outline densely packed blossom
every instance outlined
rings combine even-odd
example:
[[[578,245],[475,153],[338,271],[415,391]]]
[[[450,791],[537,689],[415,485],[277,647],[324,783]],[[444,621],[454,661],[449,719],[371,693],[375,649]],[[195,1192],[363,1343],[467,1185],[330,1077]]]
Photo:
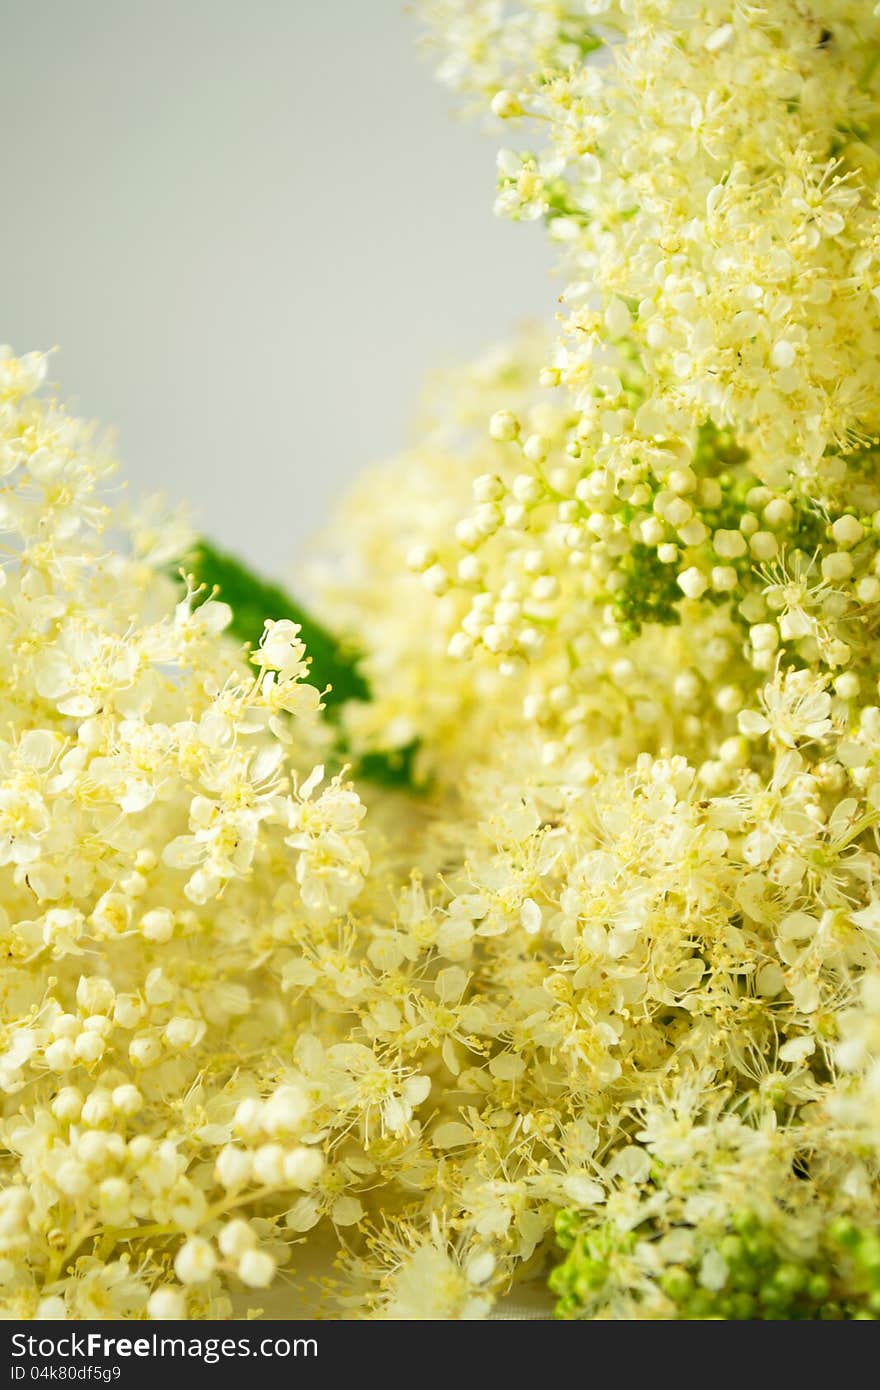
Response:
[[[514,146],[499,155],[499,213],[546,223],[560,250],[565,284],[558,341],[534,334],[451,381],[422,446],[373,476],[347,516],[346,562],[323,587],[330,614],[365,643],[375,701],[352,715],[354,743],[416,738],[451,866],[441,865],[447,913],[473,926],[471,991],[498,1011],[481,1102],[463,1102],[460,1124],[491,1129],[496,1171],[537,1235],[569,1194],[557,1224],[568,1256],[553,1281],[564,1317],[873,1316],[880,1310],[877,1183],[876,876],[880,494],[876,478],[877,261],[877,15],[853,3],[732,5],[706,0],[599,0],[585,5],[440,2],[427,5],[444,77],[507,123]],[[415,1248],[413,1232],[385,1251],[390,1309],[417,1269],[439,1261],[436,1230]],[[472,1202],[465,1129],[456,1130],[463,1169],[445,1200],[458,1232],[487,1230]],[[507,1276],[514,1234],[509,1221],[490,1282]],[[446,1258],[463,1269],[460,1233]]]
[[[536,329],[436,383],[414,447],[366,477],[343,508],[312,579],[323,621],[359,658],[359,683],[322,724],[322,684],[294,622],[269,611],[250,651],[231,640],[225,597],[186,578],[187,533],[149,513],[109,512],[101,485],[111,465],[91,434],[38,394],[46,360],[36,356],[0,363],[4,633],[0,901],[8,957],[0,1036],[3,1144],[0,1197],[0,1297],[7,1317],[199,1317],[288,1310],[315,1249],[336,1251],[322,1306],[333,1317],[476,1319],[548,1274],[559,1316],[577,1318],[874,1318],[880,1316],[880,495],[875,377],[880,343],[877,100],[880,18],[855,0],[581,0],[434,0],[427,6],[444,76],[507,123],[517,148],[499,157],[499,212],[546,223],[564,259],[560,332]],[[369,770],[398,754],[396,785],[370,785]]]
[[[369,861],[359,828],[362,808],[353,790],[310,769],[319,739],[309,731],[319,706],[295,626],[270,622],[250,663],[221,635],[230,611],[213,597],[177,586],[161,567],[187,543],[185,533],[146,514],[134,524],[108,509],[101,488],[111,461],[89,430],[38,394],[47,359],[36,355],[0,361],[3,561],[0,618],[3,646],[0,818],[0,912],[5,958],[0,1054],[3,1188],[0,1192],[0,1299],[9,1317],[211,1316],[230,1307],[223,1287],[264,1288],[288,1254],[263,1206],[313,1190],[325,1166],[311,1119],[313,1104],[291,1053],[297,1023],[282,970],[305,924],[336,923],[359,890]]]
[[[560,249],[565,280],[559,341],[546,355],[542,379],[556,405],[550,429],[502,408],[492,418],[497,457],[476,489],[475,505],[437,562],[456,584],[460,554],[471,557],[464,580],[473,600],[456,652],[466,654],[470,639],[526,661],[547,639],[547,618],[581,632],[583,604],[604,608],[603,641],[625,640],[646,621],[679,621],[687,599],[728,608],[764,656],[786,643],[838,673],[851,665],[851,629],[880,595],[869,539],[878,507],[875,458],[879,422],[873,386],[880,346],[877,110],[873,87],[880,22],[862,3],[777,0],[762,6],[732,6],[724,0],[601,0],[579,7],[443,1],[429,7],[447,50],[442,75],[482,95],[509,127],[517,146],[500,154],[498,211],[516,218],[543,218]],[[542,596],[554,578],[560,586],[557,615]],[[487,597],[505,605],[499,622]]]

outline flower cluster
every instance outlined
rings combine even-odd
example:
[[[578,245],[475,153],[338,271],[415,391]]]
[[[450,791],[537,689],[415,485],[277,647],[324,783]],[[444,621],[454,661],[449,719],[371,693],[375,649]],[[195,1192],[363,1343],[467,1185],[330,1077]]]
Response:
[[[444,55],[440,72],[540,146],[500,154],[498,211],[545,222],[562,251],[566,282],[561,340],[529,335],[453,380],[418,449],[372,475],[339,536],[346,560],[322,586],[326,615],[363,641],[375,701],[352,722],[353,743],[416,738],[429,791],[417,845],[434,946],[468,971],[454,1046],[433,1078],[432,1104],[458,1103],[458,1118],[437,1117],[450,1154],[432,1178],[430,1231],[415,1211],[371,1239],[372,1275],[384,1265],[380,1314],[425,1316],[418,1272],[432,1268],[445,1316],[474,1316],[473,1262],[490,1292],[535,1269],[557,1203],[564,1240],[576,1246],[554,1281],[563,1317],[875,1316],[878,1201],[876,923],[880,526],[876,406],[870,386],[878,359],[876,18],[848,1],[735,8],[710,0],[599,0],[581,7],[440,2],[426,6]]]
[[[482,1319],[510,1288],[544,1276],[558,1239],[565,1255],[550,1284],[564,1318],[873,1317],[880,1315],[880,685],[880,420],[871,386],[880,350],[877,64],[880,21],[855,0],[776,0],[762,7],[696,0],[529,0],[433,0],[445,78],[485,99],[498,119],[539,131],[539,148],[501,153],[499,211],[547,223],[567,267],[561,338],[534,331],[440,382],[415,448],[367,477],[344,509],[314,583],[325,624],[362,657],[328,732],[297,623],[270,611],[254,651],[235,646],[225,597],[163,572],[187,544],[179,529],[107,512],[99,485],[111,466],[88,432],[38,395],[44,358],[0,362],[0,524],[5,536],[0,618],[6,653],[0,750],[0,924],[7,956],[0,1027],[0,1304],[8,1317],[227,1317],[274,1284],[283,1300],[308,1248],[330,1237],[339,1258],[326,1292],[332,1317]],[[328,766],[342,747],[360,770],[394,751],[411,761],[393,787],[353,786]]]
[[[427,9],[447,53],[441,74],[481,95],[514,131],[533,130],[539,147],[501,152],[498,210],[507,216],[544,218],[561,250],[566,281],[562,338],[546,352],[542,379],[547,404],[493,413],[494,458],[474,484],[474,504],[425,574],[428,584],[462,585],[471,603],[452,651],[466,657],[476,642],[512,661],[529,661],[549,643],[590,626],[606,644],[626,643],[648,622],[677,623],[693,603],[727,609],[759,670],[781,649],[849,678],[854,632],[872,621],[880,591],[876,567],[880,501],[876,482],[877,410],[872,384],[880,351],[877,111],[872,84],[880,23],[848,0],[809,7],[794,0],[748,9],[713,0],[595,0],[575,19],[564,7],[540,3],[521,8],[443,0]],[[602,53],[585,61],[588,35]]]
[[[369,861],[358,826],[363,809],[351,789],[311,768],[320,740],[311,726],[319,706],[295,626],[270,622],[251,663],[222,635],[230,610],[213,596],[180,587],[161,570],[187,542],[180,525],[158,526],[149,513],[136,523],[106,508],[100,486],[113,465],[89,430],[38,394],[47,359],[36,355],[0,360],[0,523],[4,537],[0,623],[6,657],[0,702],[0,918],[5,964],[0,1033],[3,1175],[0,1193],[0,1294],[7,1317],[216,1315],[229,1307],[222,1274],[242,1287],[263,1288],[287,1253],[261,1215],[266,1201],[286,1193],[288,1206],[314,1186],[324,1167],[310,1127],[311,1101],[293,1064],[289,1037],[297,1028],[281,973],[291,944],[308,924],[336,921],[360,889]]]
[[[636,1193],[625,1194],[601,1224],[569,1211],[557,1217],[557,1236],[568,1257],[551,1275],[551,1286],[559,1296],[561,1317],[633,1319],[819,1320],[875,1320],[880,1314],[880,1243],[874,1230],[863,1229],[845,1215],[829,1221],[826,1212],[811,1207],[809,1188],[792,1178],[792,1152],[767,1134],[739,1130],[724,1119],[715,1134],[704,1127],[693,1151],[717,1166],[712,1193],[701,1193],[702,1202],[656,1184],[652,1200],[640,1202]],[[759,1181],[766,1193],[769,1165],[778,1185],[776,1203],[762,1203],[769,1210],[762,1219],[753,1200],[738,1208],[731,1205],[737,1191],[746,1194],[746,1180]],[[727,1171],[723,1183],[717,1182],[721,1153]]]

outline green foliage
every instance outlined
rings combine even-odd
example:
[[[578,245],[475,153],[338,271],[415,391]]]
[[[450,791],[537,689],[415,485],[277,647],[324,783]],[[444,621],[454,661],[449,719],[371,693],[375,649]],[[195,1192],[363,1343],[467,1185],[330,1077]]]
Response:
[[[567,29],[561,26],[559,36],[562,41],[574,45],[578,48],[582,59],[586,59],[590,54],[599,50],[604,46],[603,40],[594,33],[592,29],[582,23],[577,15],[570,15],[570,22],[571,27]]]
[[[266,618],[291,620],[299,624],[310,663],[310,682],[325,693],[324,700],[329,713],[349,699],[366,700],[370,698],[369,688],[358,670],[356,657],[350,653],[322,626],[306,613],[281,587],[259,576],[232,556],[202,538],[191,557],[187,557],[186,571],[210,591],[215,589],[232,610],[231,633],[254,648],[258,644]]]
[[[419,746],[416,740],[398,749],[364,753],[357,764],[357,772],[359,776],[380,785],[393,788],[414,788],[418,785],[415,770],[415,758]]]
[[[342,706],[350,700],[368,701],[371,697],[369,686],[358,668],[359,655],[348,649],[309,614],[278,585],[258,575],[235,558],[204,539],[200,539],[192,554],[186,557],[185,571],[209,592],[216,592],[232,609],[231,634],[253,647],[258,644],[266,618],[290,620],[299,624],[310,663],[310,680],[323,694],[326,716],[340,730],[337,751],[340,762],[350,761],[350,752],[338,721]],[[412,789],[415,785],[414,762],[417,745],[412,744],[402,749],[368,753],[353,766],[356,775],[386,786]]]
[[[677,583],[676,567],[660,562],[656,549],[637,542],[619,565],[626,579],[611,597],[611,602],[617,622],[625,639],[630,640],[637,636],[643,624],[650,621],[673,626],[681,621],[677,605],[682,598],[682,592]]]
[[[683,593],[678,581],[678,564],[661,563],[655,546],[636,542],[617,562],[617,588],[605,598],[625,641],[637,637],[645,623],[679,624]],[[760,483],[747,467],[749,455],[738,443],[732,431],[707,421],[697,430],[692,467],[699,480],[711,479],[721,496],[710,505],[696,503],[696,514],[710,532],[740,530],[744,517],[754,518],[750,496]],[[820,550],[829,530],[828,519],[817,505],[793,491],[787,498],[794,514],[785,534],[786,550],[800,550],[810,557]],[[734,590],[706,591],[704,601],[717,605],[732,604],[733,617],[742,621],[736,606],[747,590],[756,562],[747,550],[742,556],[724,559],[723,564],[736,570],[739,582]],[[618,516],[626,526],[633,522],[633,508],[624,506]],[[720,560],[708,550],[704,554],[706,569]],[[870,517],[863,519],[867,528],[871,525]]]
[[[796,1259],[751,1211],[735,1213],[710,1250],[720,1258],[726,1271],[721,1288],[707,1288],[701,1277],[707,1246],[692,1261],[669,1265],[646,1276],[666,1298],[657,1298],[655,1316],[675,1320],[880,1320],[880,1239],[875,1232],[860,1230],[852,1221],[834,1221],[823,1234],[812,1256]],[[617,1288],[631,1284],[633,1253],[640,1239],[650,1240],[651,1231],[622,1232],[607,1224],[584,1231],[582,1214],[569,1210],[560,1212],[556,1222],[557,1240],[567,1257],[550,1275],[550,1290],[557,1296],[556,1317],[567,1321],[594,1318]]]
[[[732,430],[718,427],[711,420],[707,420],[698,429],[695,444],[692,466],[699,477],[713,477],[725,470],[735,468],[748,460],[748,453],[737,440]]]

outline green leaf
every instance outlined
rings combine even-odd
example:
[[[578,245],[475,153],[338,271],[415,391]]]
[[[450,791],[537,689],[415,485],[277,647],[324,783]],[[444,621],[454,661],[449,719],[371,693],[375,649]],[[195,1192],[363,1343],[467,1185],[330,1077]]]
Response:
[[[416,740],[399,749],[366,753],[355,766],[355,774],[382,786],[425,790],[416,780],[414,766],[419,745]]]
[[[258,575],[233,556],[221,550],[205,539],[201,539],[183,563],[183,571],[210,592],[216,591],[232,611],[231,633],[252,647],[258,646],[266,618],[291,620],[299,624],[310,662],[309,682],[324,693],[325,717],[338,726],[341,707],[349,700],[368,701],[371,697],[369,686],[358,667],[358,655],[349,649],[312,617],[278,585]],[[354,774],[385,786],[415,789],[414,760],[418,745],[413,743],[401,749],[371,752],[354,763]],[[336,748],[341,763],[347,761],[350,751],[341,732]]]
[[[350,653],[279,586],[257,575],[235,558],[202,539],[186,565],[187,572],[210,590],[215,589],[232,610],[231,632],[254,648],[258,645],[266,618],[291,620],[299,624],[311,663],[309,680],[320,690],[327,690],[325,701],[328,711],[350,699],[366,700],[370,698],[369,687],[357,668],[355,655]]]

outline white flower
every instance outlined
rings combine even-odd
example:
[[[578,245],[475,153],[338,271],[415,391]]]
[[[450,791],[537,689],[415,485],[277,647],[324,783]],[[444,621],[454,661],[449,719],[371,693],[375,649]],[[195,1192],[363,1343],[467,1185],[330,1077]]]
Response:
[[[791,671],[776,676],[774,681],[765,685],[761,693],[762,713],[751,710],[742,710],[738,717],[739,730],[747,737],[756,738],[768,733],[774,742],[792,748],[802,741],[823,739],[832,729],[831,713],[831,698],[825,688],[824,680],[806,671]]]

